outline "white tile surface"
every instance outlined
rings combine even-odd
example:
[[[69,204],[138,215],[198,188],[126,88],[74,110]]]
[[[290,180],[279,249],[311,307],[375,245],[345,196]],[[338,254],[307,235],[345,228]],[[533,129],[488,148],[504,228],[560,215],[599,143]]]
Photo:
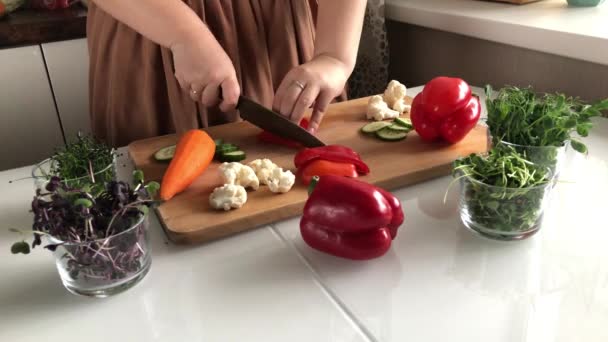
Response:
[[[562,178],[564,182],[557,186],[542,230],[529,240],[509,243],[496,242],[475,236],[460,224],[457,209],[458,187],[453,187],[444,206],[442,200],[451,178],[444,177],[394,192],[401,199],[406,215],[405,222],[390,251],[379,259],[362,262],[340,259],[315,251],[304,243],[299,232],[299,218],[275,224],[276,230],[300,252],[321,281],[378,341],[492,341],[496,342],[535,341],[608,341],[608,226],[606,219],[608,184],[608,119],[598,119],[595,131],[586,141],[592,154],[588,158],[572,154]]]
[[[27,211],[33,192],[31,179],[8,184],[8,180],[26,176],[30,168],[24,168],[0,173],[0,185],[3,190],[0,199],[0,272],[3,276],[0,286],[0,341],[129,341],[336,341],[353,342],[366,341],[365,337],[319,285],[294,251],[280,240],[269,228],[263,228],[230,238],[199,246],[187,247],[168,244],[156,219],[151,220],[151,230],[153,254],[152,268],[144,280],[128,291],[111,298],[99,300],[70,295],[61,285],[50,252],[36,249],[28,256],[9,254],[10,245],[20,237],[6,230],[11,227],[28,228],[31,224],[31,218]]]
[[[516,5],[484,1],[462,0],[386,0],[386,16],[393,20],[493,41],[606,65],[608,64],[608,5],[603,4],[598,7],[586,8],[574,8],[568,7],[566,0],[545,0],[520,6]]]

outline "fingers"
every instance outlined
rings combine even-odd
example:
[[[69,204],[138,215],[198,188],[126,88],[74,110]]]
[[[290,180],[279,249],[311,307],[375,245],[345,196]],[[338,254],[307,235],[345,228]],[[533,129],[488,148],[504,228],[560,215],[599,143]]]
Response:
[[[329,91],[325,90],[320,92],[315,102],[315,106],[311,118],[308,129],[313,135],[318,129],[325,113],[327,107],[331,101],[332,101],[333,97]]]
[[[279,110],[280,113],[293,121],[295,121],[292,115],[294,109],[297,101],[306,88],[302,83],[297,83],[296,81],[292,81],[290,85],[286,89],[282,99],[281,100],[281,104]]]
[[[290,119],[295,122],[299,123],[303,117],[306,110],[312,106],[316,99],[319,94],[320,90],[319,85],[313,84],[308,86],[302,91],[297,99],[290,116]]]
[[[191,85],[184,89],[185,90],[189,92],[190,98],[194,101],[201,101],[201,97],[203,92],[203,86],[199,84],[191,84]]]
[[[211,83],[207,85],[206,85],[202,93],[201,99],[201,103],[207,107],[212,107],[216,105],[220,102],[219,95],[220,97],[220,84],[218,83]]]
[[[221,89],[222,101],[220,105],[220,111],[227,112],[234,109],[237,105],[240,94],[240,87],[236,78],[232,77],[227,79],[221,83]]]
[[[284,97],[287,90],[287,89],[291,83],[291,79],[290,74],[291,76],[292,72],[289,72],[284,78],[282,82],[280,84],[278,89],[276,90],[273,103],[272,109],[277,112],[281,112],[281,106],[283,98]]]

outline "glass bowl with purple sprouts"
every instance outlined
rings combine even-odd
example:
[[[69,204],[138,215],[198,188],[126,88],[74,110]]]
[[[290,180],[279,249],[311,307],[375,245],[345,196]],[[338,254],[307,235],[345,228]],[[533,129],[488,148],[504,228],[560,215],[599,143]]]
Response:
[[[33,240],[30,245],[24,240],[14,243],[10,250],[14,253],[28,254],[31,248],[45,244],[44,248],[52,251],[61,280],[66,289],[75,294],[96,297],[105,297],[119,293],[133,286],[145,277],[151,265],[151,257],[148,233],[148,212],[150,207],[156,204],[154,197],[159,188],[159,184],[155,182],[144,183],[142,171],[134,171],[133,185],[122,181],[93,182],[80,187],[72,187],[57,177],[52,177],[43,189],[37,189],[31,208],[34,215],[32,230],[26,231],[14,230],[22,234],[32,234]]]

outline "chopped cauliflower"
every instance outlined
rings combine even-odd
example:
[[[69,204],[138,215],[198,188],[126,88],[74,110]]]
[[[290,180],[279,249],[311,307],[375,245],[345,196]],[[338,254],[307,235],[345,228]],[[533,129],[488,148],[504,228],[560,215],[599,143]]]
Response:
[[[209,202],[212,208],[227,211],[233,209],[239,209],[246,203],[247,199],[247,193],[244,187],[239,185],[230,184],[226,184],[222,186],[215,189],[211,194],[209,198]]]
[[[393,80],[389,82],[389,83],[384,93],[384,100],[391,109],[401,112],[402,113],[405,105],[404,101],[407,93],[407,88],[397,80]]]
[[[278,167],[273,169],[268,182],[268,186],[271,192],[276,193],[286,193],[291,189],[295,182],[295,176],[290,170],[283,171],[283,168]]]
[[[405,99],[401,99],[397,101],[396,101],[394,105],[391,107],[395,110],[401,113],[407,112],[410,111],[411,107],[412,106],[405,103]]]
[[[368,103],[367,112],[367,119],[373,119],[379,121],[387,119],[391,119],[399,117],[400,112],[393,110],[389,108],[386,102],[384,102],[383,97],[379,95],[376,95],[371,97]]]
[[[256,159],[248,164],[254,171],[259,180],[259,183],[267,185],[270,177],[274,169],[279,167],[269,159]]]
[[[225,184],[238,185],[255,190],[259,189],[259,181],[254,170],[250,167],[237,162],[233,162],[229,163],[226,162],[218,167]]]

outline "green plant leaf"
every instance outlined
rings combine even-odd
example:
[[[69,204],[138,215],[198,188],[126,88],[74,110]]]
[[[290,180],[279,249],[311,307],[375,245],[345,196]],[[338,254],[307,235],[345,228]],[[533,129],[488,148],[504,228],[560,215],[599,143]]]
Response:
[[[160,185],[158,182],[152,181],[153,182],[149,182],[145,187],[145,188],[148,193],[150,197],[154,197],[158,192],[160,189]]]
[[[139,170],[134,170],[133,175],[133,180],[135,184],[143,184],[144,182],[144,175],[143,171]]]
[[[29,244],[24,241],[18,241],[20,242],[15,242],[11,247],[11,253],[14,254],[18,254],[20,253],[25,254],[29,254],[30,252],[30,248]]]
[[[93,206],[93,202],[90,200],[86,198],[78,198],[73,202],[74,206],[82,206],[86,208],[90,208]]]
[[[578,134],[582,137],[587,137],[589,133],[589,131],[592,127],[592,124],[587,122],[588,123],[582,123],[577,125],[576,129]]]
[[[573,149],[580,153],[587,153],[587,149],[586,145],[581,142],[577,140],[572,139],[570,143]]]
[[[145,205],[140,205],[137,207],[140,212],[144,215],[147,215],[149,211],[149,208]]]

